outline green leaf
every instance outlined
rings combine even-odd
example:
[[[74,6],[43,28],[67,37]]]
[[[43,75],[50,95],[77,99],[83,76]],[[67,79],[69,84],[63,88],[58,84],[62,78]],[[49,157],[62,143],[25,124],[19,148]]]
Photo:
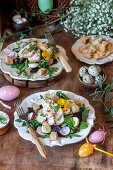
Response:
[[[64,93],[61,92],[63,91],[58,91],[57,93],[56,91],[56,95],[59,97],[62,97],[67,100],[71,99]]]
[[[88,126],[86,122],[82,121],[81,121],[80,125],[80,129],[86,129]]]
[[[112,115],[113,115],[113,108],[110,109],[112,110],[110,110]]]
[[[56,105],[58,106],[54,106],[55,111],[56,111],[57,113],[60,108],[60,104]]]
[[[111,81],[111,86],[113,86],[113,77]]]
[[[31,78],[30,77],[31,74],[29,69],[26,69],[26,74],[27,78]]]
[[[66,138],[71,138],[72,140],[72,137],[81,137],[81,135],[73,134],[68,134],[70,135],[66,136]]]
[[[64,118],[64,123],[67,123],[65,124],[71,128],[72,127],[74,127],[74,121],[72,115],[69,115]]]
[[[57,120],[60,121],[62,119],[63,115],[61,114]]]
[[[86,108],[84,104],[83,104],[81,108],[80,109],[80,110],[82,114],[82,119],[85,123],[86,122],[88,117],[89,113],[90,110]]]

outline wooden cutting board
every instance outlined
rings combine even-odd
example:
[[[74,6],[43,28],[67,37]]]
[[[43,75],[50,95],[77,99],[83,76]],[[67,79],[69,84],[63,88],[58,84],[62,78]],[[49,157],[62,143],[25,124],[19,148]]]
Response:
[[[56,81],[58,81],[61,77],[62,79],[64,71],[62,71],[57,77],[56,75],[52,81],[50,78],[46,80],[31,81],[29,80],[20,80],[14,79],[9,75],[5,73],[4,72],[4,77],[11,83],[17,86],[31,88],[39,88],[52,85],[56,83]]]

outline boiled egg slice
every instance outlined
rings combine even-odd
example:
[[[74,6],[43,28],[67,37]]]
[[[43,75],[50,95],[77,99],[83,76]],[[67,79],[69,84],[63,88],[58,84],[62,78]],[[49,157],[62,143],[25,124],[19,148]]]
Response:
[[[77,117],[73,117],[74,123],[74,127],[77,127],[79,124],[79,119]]]
[[[45,133],[50,133],[51,131],[51,126],[46,122],[45,121],[42,125],[42,132]]]
[[[29,68],[36,68],[38,65],[38,63],[30,63],[28,64]]]

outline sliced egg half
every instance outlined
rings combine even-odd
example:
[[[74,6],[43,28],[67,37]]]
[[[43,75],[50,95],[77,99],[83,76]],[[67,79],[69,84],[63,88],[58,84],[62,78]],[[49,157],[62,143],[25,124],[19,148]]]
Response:
[[[79,119],[77,117],[73,117],[74,123],[74,127],[77,127],[79,124]]]
[[[36,68],[38,65],[38,63],[30,63],[28,64],[29,68]]]
[[[42,132],[45,133],[50,133],[51,131],[51,126],[46,122],[45,121],[42,125]]]

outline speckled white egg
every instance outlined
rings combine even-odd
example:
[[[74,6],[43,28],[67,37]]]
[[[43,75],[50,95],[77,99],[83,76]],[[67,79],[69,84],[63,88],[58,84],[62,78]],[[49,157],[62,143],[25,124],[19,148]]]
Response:
[[[13,21],[17,24],[22,24],[23,23],[22,19],[16,19]]]
[[[27,20],[26,18],[22,18],[22,22],[24,23],[28,21]]]
[[[103,79],[101,75],[97,75],[99,76],[95,77],[95,84],[100,82],[101,80],[102,82],[102,78]]]
[[[83,81],[84,82],[90,84],[94,83],[94,80],[92,76],[88,74],[84,74],[82,79]]]
[[[79,69],[79,73],[80,77],[83,77],[83,75],[88,73],[88,67],[84,66],[83,66]]]
[[[14,15],[12,19],[14,21],[16,19],[21,19],[21,15]]]
[[[100,75],[101,69],[97,64],[96,66],[99,73]]]
[[[93,76],[95,77],[99,75],[99,72],[96,66],[94,65],[90,66],[88,69],[88,73]]]

